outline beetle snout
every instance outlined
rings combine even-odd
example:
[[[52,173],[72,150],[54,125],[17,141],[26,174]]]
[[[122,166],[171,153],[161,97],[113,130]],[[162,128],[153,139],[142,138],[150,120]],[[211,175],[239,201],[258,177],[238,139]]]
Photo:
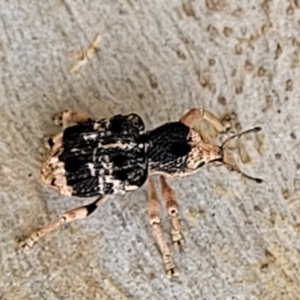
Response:
[[[218,154],[221,159],[223,159],[224,153],[223,148],[222,147],[218,147],[219,149],[218,150]]]
[[[214,146],[211,151],[210,160],[215,160],[222,161],[223,157],[223,151],[222,147],[216,146]]]

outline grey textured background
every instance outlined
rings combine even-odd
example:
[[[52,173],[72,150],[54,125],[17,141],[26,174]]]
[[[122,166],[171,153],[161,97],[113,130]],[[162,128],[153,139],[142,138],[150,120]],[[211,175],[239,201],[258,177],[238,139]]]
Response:
[[[300,261],[300,157],[299,145],[300,5],[299,0],[283,1],[184,0],[180,1],[144,0],[97,1],[61,0],[36,1],[1,0],[0,5],[0,55],[1,67],[0,98],[1,104],[0,225],[1,257],[0,280],[0,299],[248,299],[300,299],[299,269]],[[224,168],[206,168],[196,175],[171,183],[178,195],[187,245],[183,254],[173,252],[175,261],[182,273],[176,282],[170,282],[165,277],[162,261],[151,232],[147,219],[145,187],[125,197],[114,197],[88,219],[70,224],[43,239],[26,255],[16,253],[16,239],[47,223],[65,210],[82,204],[79,200],[65,198],[43,186],[39,177],[40,164],[44,154],[43,137],[57,131],[50,118],[53,114],[65,108],[81,109],[99,118],[133,111],[141,115],[149,129],[169,120],[177,120],[183,112],[194,106],[203,106],[219,116],[235,112],[241,127],[246,129],[258,124],[263,127],[263,133],[242,140],[252,161],[244,166],[249,173],[263,177],[266,181],[261,185],[243,181],[238,174],[230,173]],[[78,75],[69,74],[73,64],[68,51],[85,49],[99,32],[102,36],[101,51]],[[170,224],[164,210],[163,228],[169,241]]]

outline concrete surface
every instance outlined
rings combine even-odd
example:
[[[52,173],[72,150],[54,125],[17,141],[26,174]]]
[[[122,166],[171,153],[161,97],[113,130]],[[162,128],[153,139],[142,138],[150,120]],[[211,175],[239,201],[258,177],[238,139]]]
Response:
[[[168,1],[152,0],[134,1],[24,0],[1,0],[0,5],[0,53],[1,69],[0,98],[1,104],[0,119],[1,173],[0,190],[0,238],[1,244],[0,299],[208,299],[300,299],[299,269],[300,261],[300,151],[299,98],[300,1],[266,1],[201,0]],[[249,173],[263,177],[266,181],[261,185],[243,181],[239,175],[222,168],[206,168],[196,175],[171,183],[178,195],[187,246],[182,254],[174,252],[174,259],[182,273],[177,281],[171,282],[164,276],[163,264],[147,221],[145,187],[127,197],[114,197],[89,218],[69,225],[43,239],[26,255],[16,253],[16,240],[49,221],[65,210],[79,205],[83,201],[65,198],[44,187],[39,178],[39,167],[44,154],[43,137],[57,131],[51,120],[52,114],[69,107],[83,110],[99,118],[118,113],[137,112],[143,117],[147,126],[152,128],[166,121],[178,119],[182,113],[195,106],[202,106],[221,116],[235,112],[238,119],[236,129],[246,129],[256,125],[263,126],[263,134],[242,139],[244,147],[240,154],[247,152],[251,161],[242,167]],[[69,73],[73,63],[68,51],[78,51],[87,47],[98,33],[102,35],[101,50],[94,59],[82,69],[79,75]],[[168,239],[169,222],[165,210],[163,227]]]

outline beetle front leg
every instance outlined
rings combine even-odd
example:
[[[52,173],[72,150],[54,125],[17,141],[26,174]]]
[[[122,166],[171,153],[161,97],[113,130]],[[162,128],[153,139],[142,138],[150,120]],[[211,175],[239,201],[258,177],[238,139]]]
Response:
[[[83,113],[72,110],[65,110],[55,115],[54,114],[53,119],[54,123],[59,126],[62,126],[63,128],[64,129],[71,126],[75,125],[79,123],[89,121],[87,120],[92,119],[89,116]]]
[[[191,128],[193,128],[197,122],[203,119],[210,123],[214,126],[217,131],[221,133],[226,131],[228,128],[224,126],[218,118],[211,113],[207,111],[202,108],[194,108],[181,117],[180,122]]]
[[[170,250],[166,241],[163,235],[160,225],[160,219],[159,202],[156,191],[153,179],[149,176],[148,183],[148,207],[149,221],[152,227],[153,233],[160,250],[162,254],[168,279],[171,279],[178,274],[178,270],[173,261],[171,255]]]
[[[62,224],[85,218],[97,209],[109,196],[103,196],[94,201],[93,203],[67,211],[58,218],[42,228],[34,232],[28,237],[19,243],[19,247],[25,252],[28,252],[31,247],[42,237],[51,232],[59,228]]]
[[[168,212],[171,218],[172,226],[171,234],[172,236],[172,242],[174,246],[178,249],[182,250],[184,244],[184,240],[183,236],[181,232],[181,225],[178,212],[179,210],[175,192],[168,183],[165,177],[161,175],[160,178],[162,193],[167,209]]]

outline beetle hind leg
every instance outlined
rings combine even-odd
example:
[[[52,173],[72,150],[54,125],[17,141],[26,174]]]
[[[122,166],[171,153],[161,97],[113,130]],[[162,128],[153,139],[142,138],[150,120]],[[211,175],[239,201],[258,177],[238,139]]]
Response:
[[[179,212],[178,204],[176,199],[176,195],[175,191],[171,188],[166,179],[164,176],[160,176],[161,185],[162,193],[168,212],[171,218],[172,226],[171,234],[172,238],[172,242],[174,247],[180,250],[182,250],[185,243],[183,236],[181,232],[181,223],[179,217],[178,210]]]
[[[56,125],[64,127],[63,128],[63,129],[67,128],[67,127],[75,125],[79,123],[89,121],[87,120],[92,119],[89,116],[83,113],[72,110],[65,110],[61,112],[56,114],[53,116],[53,120]]]
[[[59,228],[62,224],[85,218],[97,209],[107,198],[107,196],[101,196],[94,202],[84,206],[78,207],[74,209],[67,211],[58,218],[42,228],[34,232],[28,237],[20,242],[19,245],[20,249],[24,252],[28,252],[31,247],[42,237],[51,232]]]

